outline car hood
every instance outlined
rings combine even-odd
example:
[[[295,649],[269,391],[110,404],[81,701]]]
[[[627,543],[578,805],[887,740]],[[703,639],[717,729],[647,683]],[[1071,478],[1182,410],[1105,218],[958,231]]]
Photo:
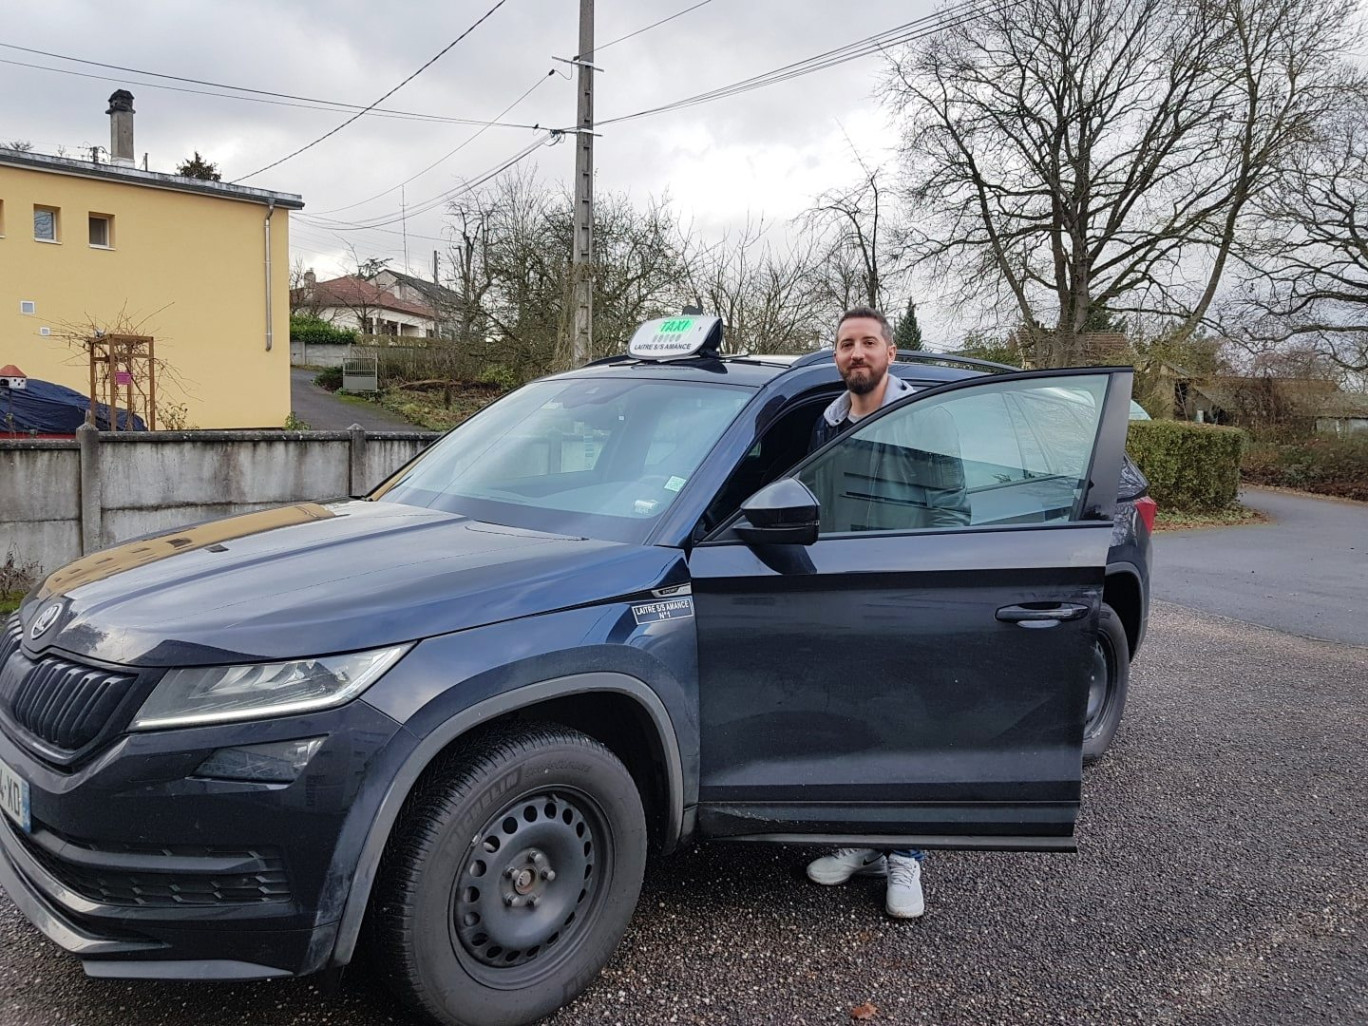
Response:
[[[52,574],[22,611],[27,647],[130,666],[183,666],[293,658],[378,647],[646,591],[657,586],[679,552],[505,527],[439,511],[388,503],[351,502],[325,506],[304,504],[230,518],[133,542],[83,558]]]

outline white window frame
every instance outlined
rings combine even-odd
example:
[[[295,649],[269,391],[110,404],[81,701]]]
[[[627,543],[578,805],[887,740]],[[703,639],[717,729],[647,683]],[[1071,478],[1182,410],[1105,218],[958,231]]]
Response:
[[[102,222],[104,227],[104,242],[95,242],[92,236],[89,240],[90,248],[103,249],[113,249],[113,238],[114,232],[113,225],[114,219],[113,215],[92,212],[88,213],[88,226],[93,227],[95,221]]]
[[[61,242],[60,227],[60,208],[41,204],[35,204],[33,209],[34,213],[34,237],[35,241],[57,244]],[[38,218],[40,213],[47,213],[51,216],[52,232],[51,237],[45,237],[38,234]]]

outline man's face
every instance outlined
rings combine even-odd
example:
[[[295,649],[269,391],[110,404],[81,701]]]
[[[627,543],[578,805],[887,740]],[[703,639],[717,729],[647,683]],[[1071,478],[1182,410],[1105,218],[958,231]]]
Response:
[[[896,355],[895,349],[882,335],[880,322],[871,318],[852,317],[840,324],[835,345],[835,362],[842,379],[852,393],[863,395],[873,391],[883,379]]]

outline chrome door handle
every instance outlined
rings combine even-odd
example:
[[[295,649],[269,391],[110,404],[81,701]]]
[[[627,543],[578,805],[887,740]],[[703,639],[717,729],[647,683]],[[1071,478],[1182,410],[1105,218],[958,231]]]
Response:
[[[1021,605],[1012,605],[999,608],[996,612],[996,619],[1003,622],[1034,623],[1049,621],[1057,622],[1082,618],[1088,614],[1089,606],[1071,603],[1057,603],[1049,605],[1044,604],[1031,606]]]

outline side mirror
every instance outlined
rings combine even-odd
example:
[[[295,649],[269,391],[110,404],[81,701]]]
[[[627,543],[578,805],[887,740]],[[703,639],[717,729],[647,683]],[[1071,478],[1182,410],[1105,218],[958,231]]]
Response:
[[[768,484],[741,505],[743,519],[735,525],[736,534],[749,544],[786,544],[809,545],[817,541],[819,521],[819,501],[802,482],[794,478],[784,478]]]

